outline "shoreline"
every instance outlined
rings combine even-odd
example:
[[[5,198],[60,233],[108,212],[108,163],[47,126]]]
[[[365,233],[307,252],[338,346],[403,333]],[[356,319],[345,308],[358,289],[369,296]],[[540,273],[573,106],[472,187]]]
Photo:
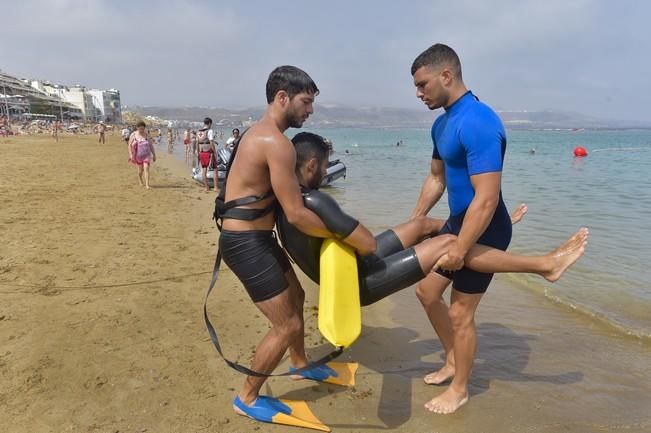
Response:
[[[152,190],[139,189],[134,166],[127,163],[126,148],[118,135],[108,136],[105,147],[95,144],[96,137],[63,136],[56,144],[48,137],[17,137],[1,143],[5,156],[0,163],[0,191],[5,205],[0,210],[0,296],[4,297],[0,309],[0,408],[9,432],[238,432],[256,430],[268,432],[302,431],[296,428],[257,423],[232,413],[231,401],[244,378],[221,362],[205,330],[201,309],[214,261],[217,231],[211,218],[214,193],[206,193],[190,179],[187,166],[157,146],[159,161],[152,166]],[[478,312],[479,348],[468,405],[452,416],[436,416],[424,410],[421,405],[444,389],[423,385],[421,377],[440,364],[440,347],[411,288],[363,310],[363,335],[340,359],[360,361],[357,386],[351,389],[274,377],[263,388],[264,395],[307,400],[314,413],[336,432],[541,432],[646,431],[650,430],[651,382],[648,373],[648,346],[630,342],[552,307],[538,297],[496,278]],[[228,356],[246,364],[267,325],[231,272],[225,267],[207,308]],[[328,350],[317,330],[313,307],[318,297],[317,287],[297,271],[306,292],[306,346],[312,359]]]

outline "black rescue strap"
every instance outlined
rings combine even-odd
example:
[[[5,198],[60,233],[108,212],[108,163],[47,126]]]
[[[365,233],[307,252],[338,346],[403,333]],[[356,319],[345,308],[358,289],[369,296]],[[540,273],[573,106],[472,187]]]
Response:
[[[224,356],[217,333],[208,316],[207,307],[208,299],[218,279],[222,256],[218,246],[212,277],[204,302],[204,321],[212,342],[215,348],[219,354],[224,360],[228,366],[239,372],[249,376],[260,377],[283,376],[298,374],[307,371],[324,364],[336,358],[343,353],[344,348],[340,346],[323,357],[300,368],[282,373],[276,374],[271,374],[254,371],[242,365],[228,359]],[[216,200],[215,219],[219,230],[221,231],[221,224],[218,222],[225,216],[220,209],[228,205],[228,209],[224,209],[228,213],[227,217],[237,219],[249,219],[252,213],[247,214],[245,218],[238,218],[238,214],[232,212],[238,210],[260,211],[265,212],[260,216],[265,215],[275,209],[275,206],[268,206],[262,209],[235,209],[235,207],[260,201],[273,195],[272,189],[262,197],[252,196],[234,200],[224,203],[224,192],[226,188],[226,181],[240,141],[246,132],[246,130],[234,145],[233,152],[227,167],[223,188]]]

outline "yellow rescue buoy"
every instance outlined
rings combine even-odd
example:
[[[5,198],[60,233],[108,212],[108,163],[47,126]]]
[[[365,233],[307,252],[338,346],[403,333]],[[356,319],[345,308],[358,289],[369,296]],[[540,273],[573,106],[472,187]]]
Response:
[[[353,249],[341,242],[334,239],[328,239],[323,242],[320,254],[320,286],[318,320],[318,327],[323,336],[332,344],[336,346],[348,347],[357,339],[361,332],[361,312],[357,263],[357,259]]]

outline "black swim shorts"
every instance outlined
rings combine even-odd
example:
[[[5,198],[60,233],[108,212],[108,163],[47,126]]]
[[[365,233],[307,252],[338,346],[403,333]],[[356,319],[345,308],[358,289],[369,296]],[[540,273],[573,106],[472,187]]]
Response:
[[[260,302],[271,298],[283,292],[289,285],[285,275],[291,266],[285,253],[278,243],[272,230],[235,231],[222,230],[219,240],[219,245],[224,261],[243,284],[253,302]]]
[[[510,243],[512,232],[512,225],[509,214],[502,200],[500,202],[491,221],[485,231],[476,243],[491,247],[505,251]],[[485,293],[493,277],[493,273],[481,273],[464,267],[459,270],[454,272],[439,270],[435,272],[451,280],[452,280],[454,289],[460,292],[470,294],[478,294]],[[465,212],[459,215],[449,217],[439,234],[450,234],[459,235],[465,214]]]
[[[400,240],[393,230],[388,230],[376,236],[376,252],[368,256],[358,257],[358,265],[360,292],[360,302],[362,306],[367,306],[416,283],[425,277],[413,247],[405,250]]]

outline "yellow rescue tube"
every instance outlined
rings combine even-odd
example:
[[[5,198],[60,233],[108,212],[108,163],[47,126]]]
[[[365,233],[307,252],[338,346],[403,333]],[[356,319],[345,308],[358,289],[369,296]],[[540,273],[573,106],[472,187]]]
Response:
[[[357,339],[361,332],[361,308],[360,304],[357,259],[353,249],[341,242],[333,239],[326,239],[322,245],[320,253],[320,286],[318,320],[318,327],[323,336],[331,343],[336,346],[348,347]]]

